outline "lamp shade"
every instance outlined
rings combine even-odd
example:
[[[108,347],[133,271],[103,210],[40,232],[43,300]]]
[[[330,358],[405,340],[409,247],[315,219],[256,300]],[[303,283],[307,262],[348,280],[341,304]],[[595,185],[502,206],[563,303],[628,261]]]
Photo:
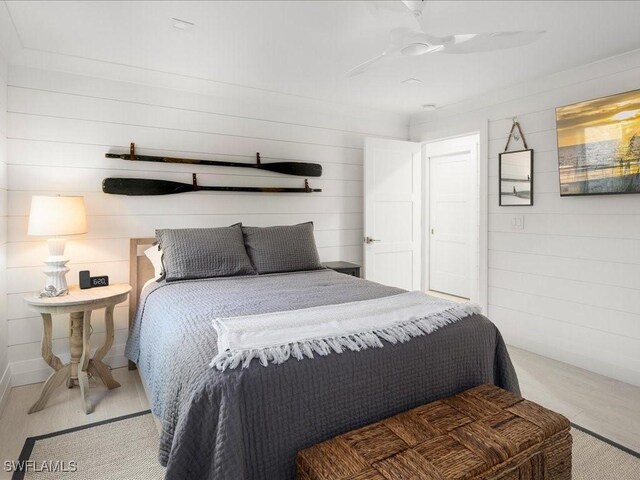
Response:
[[[34,236],[60,236],[87,233],[86,214],[84,202],[84,198],[79,196],[32,196],[28,228],[28,234]]]

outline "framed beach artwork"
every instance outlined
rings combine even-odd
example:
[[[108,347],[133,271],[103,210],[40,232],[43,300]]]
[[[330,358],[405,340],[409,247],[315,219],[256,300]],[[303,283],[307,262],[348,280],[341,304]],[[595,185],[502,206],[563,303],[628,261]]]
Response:
[[[527,149],[525,150],[513,151],[500,153],[498,165],[499,169],[499,190],[500,188],[499,203],[500,206],[528,206],[533,205],[533,149]]]
[[[556,108],[556,123],[558,150],[560,189],[560,196],[640,193],[640,90],[636,90]]]

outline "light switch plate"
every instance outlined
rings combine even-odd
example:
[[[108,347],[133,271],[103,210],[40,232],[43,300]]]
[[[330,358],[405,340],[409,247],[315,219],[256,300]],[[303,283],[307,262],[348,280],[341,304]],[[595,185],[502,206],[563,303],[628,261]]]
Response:
[[[512,217],[511,218],[511,229],[514,230],[523,230],[524,228],[524,216],[514,216]]]

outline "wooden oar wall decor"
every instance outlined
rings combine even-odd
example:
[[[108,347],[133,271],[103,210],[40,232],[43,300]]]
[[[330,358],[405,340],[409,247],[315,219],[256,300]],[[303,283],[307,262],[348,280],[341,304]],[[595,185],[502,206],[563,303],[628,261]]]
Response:
[[[267,187],[199,186],[195,172],[192,176],[192,184],[153,179],[123,178],[107,178],[103,180],[102,188],[104,193],[135,196],[144,195],[161,195],[200,191],[262,192],[267,193],[308,193],[319,192],[323,190],[310,188],[308,180],[304,179],[304,188]],[[235,162],[213,161],[206,160],[153,156],[135,155],[135,144],[131,142],[129,154],[118,154],[106,153],[104,157],[136,161],[217,166],[223,166],[258,169],[291,175],[317,177],[321,176],[323,167],[319,164],[300,162],[281,162],[261,163],[260,153],[256,153],[256,164],[250,164]]]
[[[257,169],[290,175],[309,177],[320,177],[322,174],[322,168],[321,164],[300,162],[279,162],[261,163],[260,153],[256,153],[256,163],[252,164],[239,162],[230,162],[180,158],[156,156],[136,155],[135,150],[135,144],[131,142],[129,154],[118,154],[106,153],[105,158],[114,158],[133,161],[139,161],[165,163],[187,164],[217,166],[222,166]]]
[[[122,178],[106,178],[103,180],[102,187],[104,193],[113,194],[134,196],[149,195],[162,195],[201,191],[253,192],[274,193],[306,193],[321,192],[321,189],[311,189],[306,179],[302,188],[270,187],[244,187],[222,186],[202,186],[197,184],[197,177],[195,173],[192,176],[193,180],[192,184],[156,179]]]

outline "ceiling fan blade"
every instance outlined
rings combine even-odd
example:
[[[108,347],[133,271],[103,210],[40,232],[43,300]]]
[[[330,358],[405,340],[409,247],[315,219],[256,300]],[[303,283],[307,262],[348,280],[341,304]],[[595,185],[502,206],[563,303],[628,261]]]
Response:
[[[386,52],[379,55],[360,64],[347,72],[346,76],[351,77],[359,75],[363,73],[376,64],[384,60],[389,58]]]
[[[368,70],[373,66],[379,63],[393,58],[399,55],[400,50],[406,38],[416,34],[416,32],[408,28],[401,27],[390,30],[390,46],[383,52],[379,55],[368,60],[351,69],[346,75],[348,77],[356,76],[363,73]]]
[[[417,17],[421,16],[425,7],[426,3],[424,0],[400,0],[404,5],[410,12],[412,14]]]
[[[407,28],[417,29],[415,27],[421,28],[418,19],[418,15],[415,14],[411,4],[420,4],[420,1],[415,2],[393,1],[370,0],[372,1],[362,2],[367,5],[367,9],[373,16],[386,24],[402,25]]]
[[[540,38],[546,31],[513,31],[511,32],[502,32],[471,34],[458,34],[449,36],[442,39],[442,43],[444,47],[440,52],[451,54],[458,54],[484,52],[514,48],[526,45],[534,42]]]

